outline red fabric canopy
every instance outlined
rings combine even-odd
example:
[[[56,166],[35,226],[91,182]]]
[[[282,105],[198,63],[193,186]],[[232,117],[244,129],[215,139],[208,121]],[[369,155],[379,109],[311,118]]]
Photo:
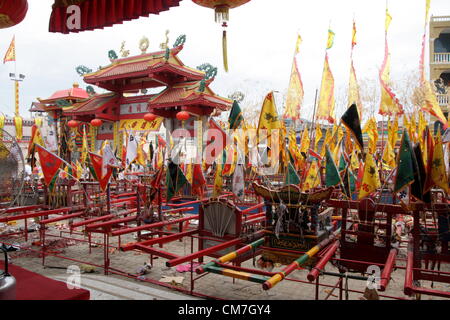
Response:
[[[55,0],[50,20],[49,32],[68,33],[99,29],[142,17],[147,17],[151,14],[159,14],[159,12],[165,11],[174,6],[178,6],[181,0]],[[72,17],[72,12],[67,13],[67,8],[71,5],[78,5],[81,10],[81,25],[80,29],[69,29],[67,26],[67,20]]]

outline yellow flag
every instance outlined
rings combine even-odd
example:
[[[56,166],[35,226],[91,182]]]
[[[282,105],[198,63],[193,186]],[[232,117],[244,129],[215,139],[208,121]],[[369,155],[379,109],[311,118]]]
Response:
[[[2,128],[3,130],[5,122],[5,118],[4,114],[0,114],[0,141],[4,140],[3,139],[3,133]]]
[[[325,156],[326,148],[327,144],[328,146],[332,138],[332,129],[330,128],[329,127],[326,131],[326,133],[323,144],[322,145],[320,154],[322,158]]]
[[[358,84],[355,70],[353,64],[353,59],[351,62],[350,74],[349,85],[348,100],[348,104],[350,107],[354,102],[357,106],[359,117],[361,120],[362,118],[362,111],[363,109],[361,100],[359,92],[359,88]]]
[[[222,175],[223,165],[216,162],[216,169],[214,183],[213,197],[218,197],[221,193],[223,185],[223,179]]]
[[[144,147],[147,142],[146,138],[144,135],[140,140],[138,145],[137,152],[136,163],[140,164],[138,165],[146,166],[147,158],[147,154],[144,150]]]
[[[314,151],[318,152],[318,142],[319,144],[321,137],[322,139],[322,130],[319,124],[318,126],[317,124],[315,132],[315,136]]]
[[[449,190],[448,182],[448,178],[446,173],[445,160],[443,152],[443,145],[440,130],[438,130],[438,133],[435,139],[435,143],[432,162],[431,171],[431,179],[434,184],[435,185],[441,188],[448,194]]]
[[[294,159],[295,163],[295,166],[298,170],[299,166],[299,165],[302,159],[302,155],[301,157],[299,146],[297,144],[296,138],[296,134],[294,130],[292,128],[289,133],[289,150],[291,154]]]
[[[265,129],[269,130],[274,129],[281,129],[281,122],[278,115],[274,99],[273,92],[270,92],[266,97],[263,103],[259,120],[258,128],[258,132],[261,130]]]
[[[426,0],[426,7],[425,20],[425,24],[427,24],[428,20],[429,12],[430,4],[431,0]]]
[[[437,118],[443,125],[443,129],[447,129],[448,125],[448,121],[446,117],[444,115],[441,108],[440,107],[435,94],[429,82],[425,80],[422,84],[422,86],[424,94],[424,105],[422,106],[422,110],[427,112]]]
[[[387,7],[386,9],[385,25],[385,31],[387,32],[392,20],[392,16],[389,13]]]
[[[298,34],[297,39],[296,45],[295,54],[298,54],[300,50],[300,44],[302,43],[302,39],[300,35],[301,34]]]
[[[310,142],[309,131],[307,127],[306,126],[302,134],[300,148],[300,152],[303,152],[307,154],[310,146]]]
[[[285,110],[283,117],[287,119],[297,120],[300,119],[300,110],[302,106],[304,94],[303,86],[299,71],[297,65],[295,57],[292,66],[291,74],[290,79],[289,86],[286,99]]]
[[[185,173],[186,178],[190,185],[191,184],[192,186],[193,178],[193,165],[192,163],[188,163],[186,167],[186,175]]]
[[[87,158],[88,152],[88,143],[86,131],[85,127],[84,126],[83,131],[82,145],[82,149],[80,161],[83,165],[85,163]]]
[[[419,112],[419,116],[417,129],[417,133],[420,144],[423,146],[425,142],[424,135],[425,130],[427,126],[427,123],[424,117],[422,112]],[[423,151],[423,148],[422,149]]]
[[[78,160],[76,164],[77,177],[79,180],[82,176],[83,172],[83,168],[80,162]]]
[[[399,131],[398,122],[398,117],[396,117],[393,124],[392,125],[391,133],[390,138],[391,146],[395,149],[396,144],[398,140],[398,129]]]
[[[9,61],[16,61],[15,48],[15,36],[13,36],[13,38],[9,47],[5,55],[4,60],[4,64]]]
[[[318,104],[317,111],[316,119],[321,120],[326,120],[331,123],[335,123],[334,116],[335,101],[334,94],[334,78],[329,65],[328,59],[328,55],[326,53],[324,66],[323,71],[321,87]]]
[[[317,161],[312,161],[307,173],[306,178],[302,185],[302,191],[307,191],[314,188],[319,186],[320,184],[320,180],[319,167]]]
[[[378,169],[372,154],[369,151],[366,155],[364,172],[362,181],[361,186],[359,191],[358,200],[366,197],[376,190],[381,187],[381,183],[379,178]]]
[[[23,136],[23,121],[22,117],[18,116],[16,116],[14,117],[14,121],[16,132],[16,138],[17,140],[21,140]]]
[[[329,49],[333,46],[334,42],[335,33],[331,30],[329,28],[328,32],[327,47],[327,49]]]
[[[258,125],[258,141],[262,141],[265,140],[261,137],[267,137],[267,143],[272,147],[277,147],[278,143],[276,143],[276,146],[271,146],[270,139],[272,130],[278,130],[282,128],[282,125],[278,115],[274,99],[273,92],[270,92],[265,99],[262,107]],[[264,134],[264,129],[266,131]]]
[[[365,125],[362,132],[367,134],[369,138],[369,153],[374,154],[375,154],[377,149],[378,133],[377,125],[375,117],[371,117],[367,122]]]
[[[352,48],[357,44],[356,37],[356,33],[357,33],[355,21],[353,21],[352,36]]]
[[[350,167],[351,165],[351,170],[354,171],[359,169],[359,164],[360,166],[358,155],[355,149],[352,153],[351,158]]]
[[[387,166],[391,169],[395,168],[396,166],[395,154],[391,144],[390,141],[387,141],[385,147],[382,159]]]

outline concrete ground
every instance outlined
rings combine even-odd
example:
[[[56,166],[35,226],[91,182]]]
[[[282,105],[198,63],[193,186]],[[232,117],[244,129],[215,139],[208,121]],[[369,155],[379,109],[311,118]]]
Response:
[[[306,278],[308,270],[297,270],[291,274],[289,278],[308,282],[302,283],[285,280],[280,283],[269,291],[264,291],[261,284],[231,278],[214,274],[209,274],[195,281],[194,291],[201,294],[222,299],[243,300],[310,300],[315,298],[315,286],[310,284]],[[105,275],[102,268],[95,267],[94,273],[81,273],[81,287],[90,290],[92,300],[128,299],[151,300],[177,300],[200,299],[179,291],[151,283],[140,281],[126,276],[113,274]],[[39,252],[40,246],[32,245],[33,241],[39,240],[38,232],[29,233],[30,240],[25,244],[23,236],[11,236],[0,240],[7,243],[15,243],[24,247],[28,247],[36,251],[23,249],[9,254],[13,264],[20,266],[32,271],[57,280],[66,281],[69,275],[67,267],[75,265],[83,269],[83,263],[52,256],[46,256],[44,268]],[[91,248],[91,254],[87,242],[70,240],[59,238],[61,230],[59,226],[50,226],[47,232],[47,241],[52,242],[50,250],[61,256],[103,266],[103,236],[98,234],[93,235],[98,246]],[[149,261],[149,255],[136,251],[122,252],[118,250],[118,237],[110,239],[110,255],[111,267],[135,276],[138,268]],[[153,259],[153,267],[145,277],[149,279],[158,281],[166,277],[183,277],[182,282],[176,286],[187,290],[191,290],[191,272],[179,272],[174,268],[165,267],[166,258]],[[403,269],[397,269],[393,275],[387,291],[380,294],[408,299],[414,299],[403,294],[403,289],[405,274]],[[176,241],[163,246],[163,250],[182,256],[191,253],[191,241],[189,237],[180,242]],[[319,299],[337,300],[339,296],[339,290],[321,286],[319,292]],[[348,289],[362,291],[366,289],[366,281],[348,279]],[[320,282],[332,287],[336,285],[338,278],[333,276],[320,276]],[[362,293],[349,292],[343,291],[343,298],[355,300],[364,299]],[[62,236],[86,241],[87,237],[80,234],[63,233]],[[405,266],[406,249],[400,249],[398,266]],[[450,292],[450,285],[434,283],[434,288]],[[135,241],[132,235],[121,236],[121,244]],[[336,268],[328,263],[325,271],[338,272]],[[253,268],[253,260],[244,262],[243,267]],[[421,296],[421,300],[442,299],[437,297]],[[422,280],[421,286],[431,287],[431,282]],[[444,271],[450,271],[449,265],[445,265],[440,268]],[[284,266],[276,266],[273,271],[281,270]],[[197,247],[196,240],[194,240],[194,251]],[[206,257],[205,262],[212,259]],[[343,288],[347,287],[344,280]],[[193,272],[194,277],[198,276]]]

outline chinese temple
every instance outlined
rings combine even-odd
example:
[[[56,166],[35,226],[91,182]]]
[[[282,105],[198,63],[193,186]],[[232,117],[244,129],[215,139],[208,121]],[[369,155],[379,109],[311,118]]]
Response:
[[[205,63],[196,69],[187,67],[178,56],[183,48],[185,37],[181,35],[172,49],[167,48],[158,52],[146,53],[144,49],[141,55],[112,59],[110,64],[94,72],[83,66],[77,68],[87,84],[107,90],[107,93],[95,94],[92,87],[88,87],[90,95],[85,91],[75,86],[72,90],[58,91],[47,99],[40,99],[38,103],[34,103],[34,108],[47,112],[51,112],[63,123],[68,124],[72,119],[77,123],[75,140],[78,151],[81,145],[81,140],[84,127],[87,133],[91,150],[99,149],[105,140],[110,141],[114,149],[123,144],[123,134],[124,130],[147,132],[160,130],[161,124],[170,132],[184,125],[186,129],[192,131],[194,124],[194,120],[200,120],[205,127],[208,122],[208,117],[230,109],[232,104],[231,100],[216,95],[209,86],[217,73],[217,69]],[[190,121],[177,120],[177,114],[183,110]],[[143,117],[151,112],[152,121],[146,121]],[[148,94],[148,88],[155,92],[160,88],[161,92],[154,94]]]

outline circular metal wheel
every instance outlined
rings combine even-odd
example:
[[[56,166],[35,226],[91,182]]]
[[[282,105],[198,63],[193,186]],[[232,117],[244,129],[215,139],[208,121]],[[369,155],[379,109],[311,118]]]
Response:
[[[18,199],[20,196],[24,185],[25,175],[26,175],[25,168],[24,157],[19,145],[14,137],[4,130],[0,128],[0,134],[2,134],[2,138],[0,140],[0,216],[5,211],[11,207],[18,204]]]

